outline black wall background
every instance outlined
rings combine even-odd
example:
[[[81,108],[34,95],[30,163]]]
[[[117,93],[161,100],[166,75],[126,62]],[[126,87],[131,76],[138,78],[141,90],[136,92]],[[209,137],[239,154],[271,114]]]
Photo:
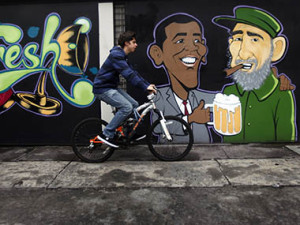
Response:
[[[151,83],[164,84],[168,81],[164,69],[155,69],[146,54],[147,47],[153,40],[152,34],[155,26],[160,20],[171,14],[181,12],[190,14],[199,19],[204,27],[204,33],[209,51],[207,57],[207,65],[202,65],[200,73],[200,88],[212,91],[220,91],[225,83],[230,83],[232,79],[224,78],[222,71],[227,66],[227,31],[214,25],[211,21],[214,16],[221,15],[233,15],[233,8],[239,5],[246,5],[258,7],[268,11],[277,17],[285,27],[283,32],[289,40],[289,47],[285,58],[276,65],[280,73],[286,73],[294,84],[300,87],[300,81],[297,72],[299,44],[298,40],[300,21],[299,8],[296,0],[275,0],[271,1],[261,0],[248,0],[244,1],[228,0],[193,1],[189,0],[181,1],[140,1],[128,0],[126,1],[112,1],[119,3],[125,3],[126,9],[126,28],[137,31],[139,47],[136,53],[130,56],[130,60],[134,63],[137,70]],[[69,144],[70,135],[73,128],[78,122],[84,118],[92,116],[98,116],[100,112],[98,100],[89,108],[78,108],[71,105],[64,100],[53,86],[52,82],[48,81],[46,87],[48,94],[60,100],[63,106],[62,114],[56,117],[42,117],[26,111],[16,104],[7,112],[0,114],[0,144]],[[98,66],[99,55],[98,50],[98,3],[102,1],[66,0],[24,0],[3,0],[1,4],[0,22],[15,24],[26,31],[29,26],[36,26],[43,28],[46,17],[52,12],[58,13],[61,18],[61,24],[57,34],[65,27],[72,24],[77,17],[86,16],[92,21],[92,29],[89,34],[90,46],[90,54],[88,67],[86,72],[90,79],[93,80],[93,75],[89,73],[89,68]],[[13,88],[16,90],[33,91],[38,77],[34,75],[27,78]],[[58,76],[66,91],[76,77],[67,74]],[[146,100],[144,95],[129,85],[128,90],[140,103]],[[296,87],[294,93],[298,109],[300,102],[300,92]],[[42,36],[42,31],[35,42],[40,43]],[[147,123],[141,128],[146,130]],[[299,127],[299,121],[297,116],[297,127]],[[27,43],[24,36],[23,41]]]
[[[48,95],[60,100],[63,106],[62,112],[59,116],[45,117],[26,111],[16,104],[6,112],[0,114],[0,144],[46,144],[50,145],[55,144],[69,144],[72,130],[76,124],[84,118],[93,116],[98,118],[100,109],[98,100],[92,106],[85,108],[78,108],[71,105],[63,99],[55,88],[49,76],[48,75],[46,89]],[[55,12],[59,14],[61,18],[61,24],[58,30],[55,34],[54,38],[66,27],[73,24],[77,18],[83,16],[89,18],[92,22],[92,28],[89,34],[90,50],[89,61],[86,73],[91,81],[94,75],[88,70],[93,67],[99,68],[98,19],[98,3],[94,2],[86,3],[67,3],[45,4],[23,4],[17,3],[13,5],[3,5],[0,9],[0,22],[18,25],[24,31],[24,36],[21,44],[23,48],[29,42],[33,41],[40,44],[38,54],[40,53],[41,43],[43,35],[45,20],[50,13]],[[13,87],[15,91],[24,91],[33,92],[39,75],[31,75]],[[57,66],[57,76],[60,82],[69,93],[72,82],[80,77],[73,76],[64,72]],[[28,39],[26,33],[27,29],[32,26],[40,27],[39,35],[34,39]],[[3,70],[3,66],[1,62],[1,70]],[[4,44],[1,39],[0,44]]]
[[[269,12],[278,18],[281,22],[284,28],[283,34],[286,35],[289,41],[289,47],[284,59],[276,65],[278,69],[279,73],[285,73],[292,81],[292,83],[298,87],[294,92],[298,109],[300,106],[300,79],[298,75],[299,53],[300,49],[298,37],[300,32],[300,19],[299,8],[296,0],[275,0],[271,1],[255,0],[247,1],[225,0],[195,1],[186,0],[182,1],[134,1],[126,2],[126,29],[137,31],[137,37],[139,46],[135,54],[130,55],[130,60],[134,63],[136,68],[149,82],[157,84],[164,84],[168,82],[164,69],[155,69],[147,55],[147,46],[153,42],[153,30],[156,24],[164,18],[169,15],[180,12],[191,14],[200,20],[204,28],[204,33],[209,51],[207,57],[207,64],[202,66],[200,72],[200,88],[205,90],[216,91],[220,91],[225,84],[233,82],[230,78],[225,78],[222,72],[227,66],[228,58],[227,59],[228,35],[226,30],[216,26],[211,21],[213,17],[220,15],[233,15],[233,11],[234,7],[241,5],[253,6],[261,8]],[[133,87],[129,87],[129,92],[140,101],[146,100]],[[299,117],[297,114],[297,127],[299,127]],[[219,137],[215,135],[214,140],[219,141]]]

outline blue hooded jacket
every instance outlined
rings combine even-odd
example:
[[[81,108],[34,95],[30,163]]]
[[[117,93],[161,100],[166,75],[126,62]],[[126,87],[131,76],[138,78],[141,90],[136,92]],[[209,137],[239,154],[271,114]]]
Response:
[[[93,86],[93,93],[97,94],[101,94],[105,92],[110,89],[117,89],[119,82],[119,73],[132,85],[141,89],[146,90],[150,84],[141,77],[138,72],[132,69],[127,60],[127,56],[124,51],[120,46],[116,46],[110,50],[110,54],[105,61],[96,75]]]

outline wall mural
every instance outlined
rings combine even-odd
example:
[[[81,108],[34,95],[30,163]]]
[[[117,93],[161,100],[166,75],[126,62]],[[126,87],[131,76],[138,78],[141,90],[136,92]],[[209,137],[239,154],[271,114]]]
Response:
[[[283,141],[288,142],[296,140],[295,100],[293,91],[294,87],[287,76],[281,74],[279,78],[275,64],[280,62],[285,56],[288,46],[288,39],[282,34],[283,26],[277,18],[265,10],[248,6],[238,6],[233,9],[234,16],[217,16],[211,21],[216,25],[229,31],[228,49],[230,54],[227,73],[234,82],[224,86],[222,91],[214,92],[199,89],[200,77],[200,68],[205,65],[208,51],[204,34],[204,28],[201,22],[193,16],[185,13],[176,13],[163,18],[155,27],[153,33],[153,42],[148,46],[147,53],[155,68],[163,68],[170,82],[166,85],[160,86],[156,100],[157,106],[167,115],[178,115],[190,123],[193,130],[195,142],[213,142],[210,131],[209,126],[213,126],[215,132],[222,136],[224,142],[270,142]],[[214,115],[210,119],[210,112]]]
[[[182,13],[178,13],[169,16],[158,23],[154,30],[154,42],[149,45],[148,50],[148,55],[156,68],[164,67],[169,79],[169,85],[161,87],[159,87],[156,102],[157,106],[163,111],[165,115],[174,115],[181,116],[191,124],[193,130],[195,142],[210,142],[211,138],[206,124],[209,120],[209,109],[204,109],[204,102],[209,103],[213,101],[215,93],[209,93],[203,90],[197,89],[200,75],[200,68],[206,61],[207,47],[205,43],[204,30],[200,21],[194,17],[190,15]]]
[[[92,25],[91,21],[85,17],[80,17],[75,20],[73,24],[65,28],[54,38],[61,23],[61,17],[56,13],[50,13],[45,20],[43,38],[41,43],[30,42],[23,46],[19,43],[23,40],[24,32],[20,27],[14,24],[0,23],[0,39],[4,42],[0,46],[0,59],[4,68],[0,72],[0,115],[8,110],[16,104],[25,110],[41,116],[57,116],[61,114],[63,106],[60,100],[48,95],[46,88],[46,83],[49,82],[48,76],[51,78],[52,83],[63,99],[73,106],[82,108],[90,106],[94,101],[94,97],[92,91],[92,82],[86,77],[85,72],[89,59],[89,39],[88,35]],[[20,90],[15,90],[14,86],[28,77],[38,74],[35,89],[31,92]],[[57,65],[67,74],[78,77],[72,84],[68,92],[60,82],[56,72]],[[40,29],[39,27],[30,27],[27,32],[27,35],[32,38],[36,37]]]

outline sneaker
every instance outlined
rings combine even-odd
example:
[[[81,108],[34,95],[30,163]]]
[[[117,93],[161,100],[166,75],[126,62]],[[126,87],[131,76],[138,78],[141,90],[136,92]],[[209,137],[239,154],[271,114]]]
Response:
[[[98,139],[102,141],[106,144],[114,148],[118,148],[119,147],[116,143],[115,140],[107,137],[103,134],[101,134],[97,136]]]

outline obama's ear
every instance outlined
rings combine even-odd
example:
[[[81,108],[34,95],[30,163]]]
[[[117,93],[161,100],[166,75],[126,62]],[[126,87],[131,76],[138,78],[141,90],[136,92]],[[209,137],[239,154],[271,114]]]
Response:
[[[275,62],[279,60],[283,57],[287,47],[287,42],[285,38],[286,37],[280,36],[279,37],[275,37],[272,41],[273,41],[273,51],[272,62]]]
[[[156,65],[156,66],[160,66],[163,62],[163,53],[161,49],[158,45],[152,45],[149,50],[149,54],[152,59]]]

